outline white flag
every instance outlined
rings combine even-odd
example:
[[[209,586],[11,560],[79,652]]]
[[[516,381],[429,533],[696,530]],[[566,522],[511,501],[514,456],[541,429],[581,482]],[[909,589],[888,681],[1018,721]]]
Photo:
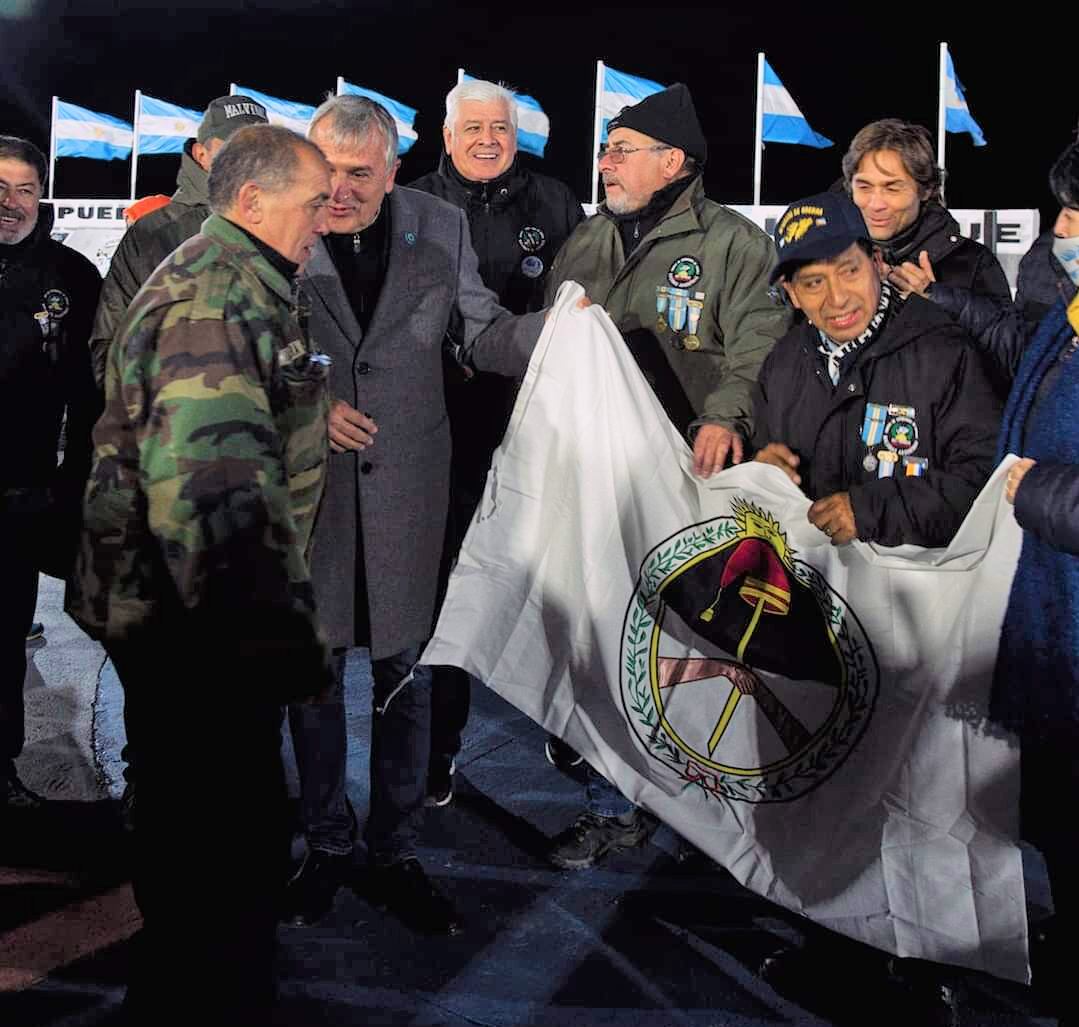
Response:
[[[892,953],[967,966],[1010,979],[1028,981],[1025,898],[1016,831],[1018,752],[983,719],[1000,628],[1022,536],[1002,496],[1005,465],[995,474],[948,550],[880,549],[860,543],[836,547],[805,519],[809,501],[778,469],[753,462],[702,482],[691,474],[692,452],[667,419],[608,316],[597,306],[577,311],[578,285],[565,284],[540,340],[449,586],[448,596],[423,662],[462,666],[574,748],[633,800],[657,814],[757,893],[852,937]]]

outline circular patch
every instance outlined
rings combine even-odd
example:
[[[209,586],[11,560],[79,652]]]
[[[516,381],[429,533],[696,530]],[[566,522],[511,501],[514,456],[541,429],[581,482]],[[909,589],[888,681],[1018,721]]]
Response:
[[[521,271],[526,277],[534,279],[543,274],[544,270],[544,263],[540,258],[534,255],[529,255],[524,257],[521,263]]]
[[[900,455],[907,455],[916,451],[918,447],[918,431],[916,423],[913,418],[903,415],[899,415],[889,419],[885,425],[883,440],[885,446],[891,451]]]
[[[69,312],[70,306],[70,302],[68,297],[65,293],[58,289],[50,289],[44,294],[43,301],[46,310],[51,317],[58,320],[64,317]]]
[[[673,262],[668,271],[667,278],[671,286],[685,288],[693,287],[700,279],[702,272],[701,266],[698,260],[692,256],[686,255],[679,258]]]
[[[691,786],[718,802],[768,803],[790,801],[816,788],[841,766],[855,748],[871,720],[880,686],[880,672],[870,640],[851,606],[815,568],[799,559],[776,518],[765,508],[736,499],[730,515],[687,526],[657,545],[645,558],[625,616],[619,665],[622,706],[640,750],[672,775],[671,788]]]
[[[533,226],[526,226],[519,231],[518,238],[518,242],[522,250],[527,253],[537,253],[544,245],[546,240],[544,232],[539,227]]]

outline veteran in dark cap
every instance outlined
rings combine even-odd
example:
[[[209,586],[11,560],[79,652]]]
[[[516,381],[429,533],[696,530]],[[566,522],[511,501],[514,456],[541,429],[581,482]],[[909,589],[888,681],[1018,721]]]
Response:
[[[105,361],[109,345],[137,291],[154,270],[176,247],[199,232],[202,224],[209,215],[208,176],[214,157],[231,135],[244,125],[268,123],[265,107],[249,97],[242,95],[229,95],[213,99],[207,107],[195,138],[185,140],[176,189],[169,204],[141,218],[130,226],[116,250],[103,285],[90,343],[95,379],[103,390]]]
[[[882,277],[887,270],[858,209],[843,193],[822,193],[790,206],[776,225],[775,240],[779,260],[773,275],[804,319],[772,351],[761,370],[754,411],[756,459],[778,467],[814,501],[807,518],[838,546],[856,539],[887,545],[947,546],[991,472],[1002,411],[982,357],[967,334],[941,308],[913,293],[906,298]]]
[[[604,305],[670,418],[693,448],[693,472],[704,479],[742,460],[752,431],[751,392],[764,358],[787,329],[790,314],[768,297],[768,278],[776,259],[770,239],[749,220],[706,197],[700,173],[707,159],[707,142],[686,85],[676,84],[622,110],[608,125],[608,137],[597,158],[606,198],[596,214],[578,226],[562,248],[547,279],[548,302],[566,279],[581,282],[592,301]],[[643,843],[650,832],[645,816],[595,771],[588,772],[588,809],[554,840],[549,856],[554,865],[567,869],[589,868],[609,850]]]

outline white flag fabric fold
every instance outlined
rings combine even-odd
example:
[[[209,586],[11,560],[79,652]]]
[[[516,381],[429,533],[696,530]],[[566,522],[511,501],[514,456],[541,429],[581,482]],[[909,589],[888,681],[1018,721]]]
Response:
[[[133,126],[114,116],[93,111],[68,102],[57,100],[55,104],[55,115],[52,128],[56,157],[83,157],[95,159],[126,159],[130,154],[133,142]]]
[[[549,119],[536,99],[526,94],[516,93],[517,131],[518,150],[543,158],[550,131]],[[475,80],[474,76],[462,72],[461,81]]]
[[[834,145],[831,140],[814,131],[786,88],[782,83],[769,63],[765,60],[762,99],[762,112],[763,122],[762,141],[767,142],[797,144],[818,148],[825,148]]]
[[[171,154],[182,154],[185,141],[196,136],[203,116],[200,112],[142,94],[140,98],[140,107],[138,121],[138,155]]]
[[[230,94],[248,96],[265,106],[269,123],[282,125],[302,135],[306,136],[308,126],[316,108],[310,105],[274,97],[248,87],[232,84]]]
[[[956,75],[951,53],[946,52],[945,80],[943,84],[945,96],[945,121],[946,131],[952,133],[969,133],[975,146],[986,146],[986,141],[982,130],[969,111],[963,88]]]
[[[494,457],[485,493],[465,541],[424,663],[462,666],[575,749],[633,800],[657,814],[758,894],[842,933],[892,953],[967,966],[1009,979],[1028,980],[1025,898],[1017,834],[1017,751],[985,722],[988,689],[1021,533],[1002,495],[1006,464],[996,471],[948,550],[835,546],[805,518],[810,501],[775,468],[753,462],[702,481],[691,475],[692,452],[666,417],[614,326],[599,306],[576,310],[579,285],[562,287],[531,361],[505,439]]]
[[[362,87],[339,78],[338,83],[338,94],[349,94],[365,96],[383,106],[395,120],[398,133],[398,155],[403,155],[414,145],[418,138],[414,125],[418,110],[373,90]]]
[[[605,141],[607,137],[607,123],[625,107],[634,105],[646,97],[663,90],[665,86],[648,79],[619,71],[605,65],[603,69],[602,87],[598,99],[598,108],[602,121],[600,141]]]

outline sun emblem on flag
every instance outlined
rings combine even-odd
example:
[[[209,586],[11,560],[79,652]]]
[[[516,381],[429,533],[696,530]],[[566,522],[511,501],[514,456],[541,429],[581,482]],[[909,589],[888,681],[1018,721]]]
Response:
[[[794,800],[818,785],[843,763],[868,725],[878,693],[879,673],[872,647],[849,603],[813,567],[798,558],[775,516],[751,503],[736,498],[728,515],[686,528],[654,548],[645,559],[624,623],[620,685],[624,708],[638,742],[648,754],[674,771],[685,787],[695,786],[711,797],[756,803]]]

